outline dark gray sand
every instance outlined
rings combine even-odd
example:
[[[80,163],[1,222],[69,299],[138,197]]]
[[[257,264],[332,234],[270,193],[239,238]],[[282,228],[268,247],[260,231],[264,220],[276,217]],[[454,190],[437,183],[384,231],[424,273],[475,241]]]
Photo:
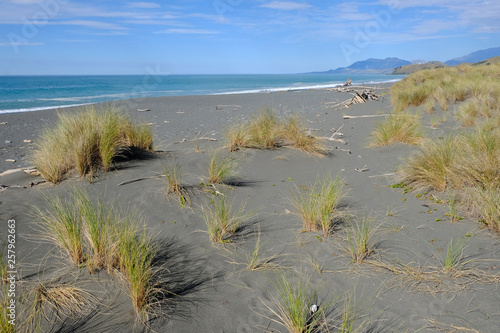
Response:
[[[104,272],[89,276],[83,268],[79,273],[56,248],[39,240],[33,206],[44,207],[43,195],[67,195],[75,185],[83,187],[95,197],[104,195],[106,201],[127,209],[134,207],[140,211],[149,229],[169,248],[167,264],[171,274],[169,288],[174,294],[164,317],[150,323],[156,332],[286,332],[285,328],[277,324],[268,309],[275,271],[245,271],[244,259],[254,248],[259,228],[264,249],[279,256],[275,262],[283,266],[288,274],[310,279],[310,285],[318,288],[320,306],[333,299],[330,332],[336,332],[347,295],[354,294],[359,310],[357,325],[365,323],[360,332],[500,332],[500,296],[497,283],[471,282],[466,278],[430,282],[408,279],[380,269],[369,263],[354,264],[346,251],[346,224],[340,224],[328,238],[312,232],[301,233],[302,223],[296,216],[289,214],[291,192],[295,187],[308,186],[319,176],[327,173],[344,176],[349,193],[343,203],[355,218],[371,217],[379,225],[376,249],[370,259],[388,263],[398,262],[416,267],[439,269],[450,239],[470,234],[466,255],[471,262],[466,266],[491,275],[499,274],[499,237],[479,229],[478,222],[466,219],[453,223],[445,216],[449,207],[430,200],[431,192],[416,198],[415,193],[389,187],[396,182],[390,175],[416,147],[406,145],[366,148],[370,134],[379,118],[343,119],[343,115],[360,116],[391,112],[390,97],[385,90],[376,90],[381,96],[380,100],[356,105],[339,111],[331,106],[351,98],[350,94],[324,90],[254,94],[153,98],[118,102],[113,105],[154,128],[156,150],[162,151],[155,159],[121,162],[113,172],[99,174],[92,184],[84,179],[70,178],[56,186],[41,184],[31,188],[8,187],[0,195],[0,234],[5,240],[7,219],[16,219],[18,269],[22,285],[63,274],[67,280],[75,280],[100,298],[103,303],[85,318],[66,321],[62,331],[92,332],[141,331],[141,324],[134,324],[134,310],[122,286]],[[193,188],[206,180],[206,163],[213,149],[224,145],[223,132],[227,126],[247,119],[265,104],[280,114],[298,113],[316,137],[331,137],[333,129],[340,129],[347,144],[325,140],[332,153],[328,158],[318,158],[287,148],[271,151],[245,150],[234,153],[240,159],[239,182],[232,190],[224,189],[237,203],[246,202],[246,209],[257,211],[256,215],[236,237],[232,244],[213,246],[209,241],[200,207],[209,200],[210,194],[193,191],[191,205],[183,209],[174,197],[165,198],[166,185],[160,177],[117,186],[124,181],[157,175],[166,161],[175,159],[182,167],[184,184]],[[0,171],[28,166],[31,148],[42,128],[55,122],[56,110],[0,115],[0,150]],[[0,177],[1,186],[26,185],[42,179],[19,172]],[[448,121],[437,130],[427,129],[428,135],[439,136],[455,126],[450,115]],[[322,273],[315,269],[313,262],[320,263]],[[425,115],[423,124],[430,125]]]

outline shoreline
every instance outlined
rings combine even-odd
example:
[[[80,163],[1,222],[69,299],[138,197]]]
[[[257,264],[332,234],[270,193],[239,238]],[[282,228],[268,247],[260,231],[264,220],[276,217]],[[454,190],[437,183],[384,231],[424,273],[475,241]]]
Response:
[[[103,103],[112,103],[131,99],[157,97],[201,96],[222,95],[236,95],[245,94],[282,92],[291,91],[314,90],[330,89],[344,86],[343,83],[338,82],[334,83],[309,85],[305,84],[300,86],[267,87],[255,89],[247,89],[223,92],[208,93],[171,95],[155,96],[156,91],[150,92],[154,95],[141,97],[134,97],[129,93],[120,93],[116,95],[122,95],[121,98],[113,99],[105,101],[99,101],[100,96],[75,97],[75,99],[87,99],[92,98],[97,100],[86,103],[75,103],[66,105],[44,106],[13,109],[6,109],[0,110],[0,114],[27,112],[32,112],[45,110],[65,108]],[[382,81],[353,82],[352,86],[357,87],[367,85],[375,85],[392,84],[402,79],[401,77],[396,79],[390,79]],[[128,94],[130,98],[122,98]],[[71,99],[71,97],[66,97],[63,99]]]

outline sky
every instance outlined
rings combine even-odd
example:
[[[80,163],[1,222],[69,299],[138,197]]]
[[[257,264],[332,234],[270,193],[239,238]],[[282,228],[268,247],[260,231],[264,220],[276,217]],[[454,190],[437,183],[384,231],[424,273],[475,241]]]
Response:
[[[348,66],[354,62],[371,58],[396,57],[411,61],[419,59],[444,61],[483,49],[500,46],[500,0],[416,0],[333,1],[214,0],[123,1],[109,0],[0,0],[0,75],[84,75],[145,74],[149,75],[188,74],[237,74],[298,73],[327,70]]]

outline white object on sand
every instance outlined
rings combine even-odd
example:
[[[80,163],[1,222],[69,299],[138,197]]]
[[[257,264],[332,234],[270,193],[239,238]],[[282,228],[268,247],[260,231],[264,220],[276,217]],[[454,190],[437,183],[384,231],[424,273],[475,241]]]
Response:
[[[311,313],[314,313],[318,311],[318,306],[315,304],[313,304],[310,309]]]

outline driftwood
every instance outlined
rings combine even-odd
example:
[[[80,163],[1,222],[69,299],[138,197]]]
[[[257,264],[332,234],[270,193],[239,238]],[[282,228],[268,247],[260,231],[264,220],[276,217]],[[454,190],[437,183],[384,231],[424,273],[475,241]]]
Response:
[[[151,110],[148,108],[144,109],[137,109],[137,111],[142,112],[146,112]]]
[[[352,119],[361,118],[365,118],[380,117],[387,116],[390,114],[382,114],[378,115],[368,115],[354,116],[344,115],[343,118],[346,119]]]
[[[357,172],[364,172],[369,170],[366,165],[364,167],[360,169],[361,168],[355,168],[354,170]]]
[[[196,138],[192,140],[189,140],[191,141],[203,140],[214,141],[218,141],[217,139],[208,137],[198,137],[200,138]],[[184,138],[180,141],[173,142],[175,143],[173,144],[185,143],[189,141]]]
[[[348,108],[352,105],[356,104],[365,103],[369,100],[378,100],[378,96],[370,90],[365,90],[360,92],[356,90],[353,89],[348,92],[352,92],[354,93],[352,98],[343,102],[338,103],[332,106],[327,107],[330,108],[337,108],[337,110],[340,110],[344,108]]]
[[[340,147],[335,147],[336,150],[339,150],[345,152],[349,152],[347,153],[352,154],[351,150],[339,148]]]
[[[353,85],[352,84],[351,78],[349,78],[343,85],[344,87],[349,86]]]
[[[222,110],[223,108],[232,107],[236,110],[236,108],[242,108],[242,106],[238,105],[217,105],[215,106],[216,110]]]
[[[3,176],[4,176],[17,172],[23,171],[29,174],[35,175],[32,172],[36,171],[36,169],[34,166],[31,166],[27,167],[19,168],[7,170],[1,173],[0,172],[0,177]]]

